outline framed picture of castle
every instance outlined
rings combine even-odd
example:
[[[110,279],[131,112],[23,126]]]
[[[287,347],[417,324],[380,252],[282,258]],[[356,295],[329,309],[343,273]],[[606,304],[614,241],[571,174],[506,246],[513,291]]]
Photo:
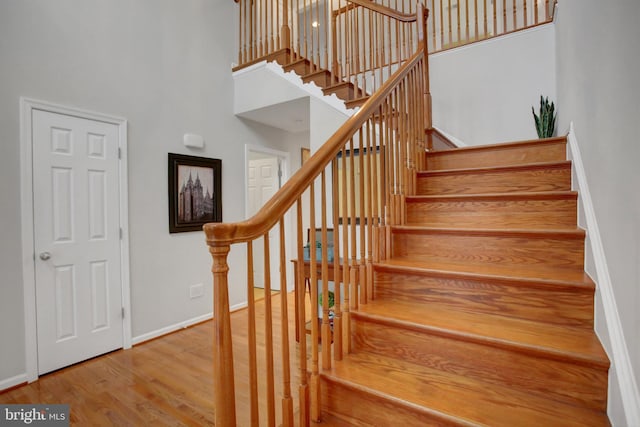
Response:
[[[169,223],[169,232],[173,233],[202,230],[202,226],[209,222],[222,222],[221,195],[221,160],[208,158],[168,153]]]

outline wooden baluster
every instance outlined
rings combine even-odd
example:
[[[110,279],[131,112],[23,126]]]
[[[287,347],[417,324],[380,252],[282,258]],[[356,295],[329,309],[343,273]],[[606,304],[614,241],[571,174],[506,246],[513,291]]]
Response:
[[[512,31],[513,31],[517,30],[518,26],[517,25],[517,3],[516,5],[517,0],[513,0],[513,6],[512,4],[513,14],[513,26]]]
[[[344,145],[341,152],[341,163],[342,167],[340,179],[342,184],[341,204],[342,210],[342,221],[343,265],[344,301],[344,316],[345,320],[344,325],[344,351],[349,354],[351,350],[350,341],[350,290],[353,285],[350,281],[349,262],[349,238],[348,227],[349,219],[348,200],[347,196],[348,192],[347,171],[347,152]]]
[[[257,17],[256,22],[256,30],[258,42],[258,49],[257,53],[259,57],[263,55],[262,28],[262,14],[263,6],[262,8],[263,0],[258,0],[260,1],[256,1],[256,11]]]
[[[230,248],[230,245],[210,246],[209,250],[213,259],[212,269],[213,277],[213,311],[214,339],[213,350],[214,390],[215,426],[232,427],[236,426],[235,395],[228,391],[235,390],[234,380],[233,353],[231,334],[228,289],[228,280],[227,276],[229,268],[227,262],[227,258]]]
[[[303,36],[301,31],[300,14],[300,0],[295,0],[296,2],[295,10],[292,11],[292,21],[295,20],[295,26],[294,24],[295,32],[294,36],[295,42],[295,46],[297,46],[296,51],[297,55],[301,56],[303,52],[303,48],[301,42]]]
[[[469,30],[470,23],[469,16],[469,1],[471,0],[465,0],[465,42],[468,42],[470,37]]]
[[[297,271],[293,273],[297,275],[298,290],[297,301],[297,328],[299,335],[300,344],[298,346],[299,357],[298,361],[299,365],[299,402],[298,406],[300,426],[309,426],[309,388],[307,382],[307,360],[305,299],[306,289],[304,273],[303,252],[303,210],[302,199],[298,197],[296,205],[297,229]]]
[[[279,220],[280,248],[280,287],[281,309],[281,328],[282,346],[281,350],[282,368],[282,395],[282,427],[293,427],[294,423],[293,418],[294,414],[293,407],[293,402],[291,394],[291,385],[289,336],[288,299],[286,273],[286,267],[285,228],[284,217]],[[268,294],[265,298],[271,298]]]
[[[478,12],[478,0],[474,0],[474,40],[478,40],[479,38],[479,21]]]
[[[435,20],[435,0],[431,0],[431,6],[427,8],[432,12],[433,17],[429,25],[431,29],[430,33],[431,35],[431,46],[433,51],[437,50],[436,28],[437,28]],[[420,28],[416,24],[416,31],[420,34]],[[416,14],[419,13],[420,9],[419,4],[417,7]],[[420,37],[416,36],[416,41],[419,42],[419,38]]]
[[[362,8],[360,7],[355,9],[353,15],[353,38],[355,61],[354,68],[351,80],[356,88],[358,84],[358,76],[360,75],[361,71],[360,45],[361,41],[360,32],[360,20],[358,17],[358,11],[362,12]]]
[[[448,6],[449,4],[448,11],[448,33],[449,31],[448,43],[451,44],[453,40],[452,29],[452,13],[451,9],[452,7],[451,0],[448,0]]]
[[[340,240],[339,213],[340,205],[338,171],[338,162],[337,158],[332,161],[332,217],[334,230],[333,235],[334,261],[333,259],[334,283],[334,316],[333,325],[334,343],[333,354],[335,360],[342,360],[343,347],[342,328],[342,309],[341,298],[342,294],[341,290],[343,282],[339,274],[340,268]]]
[[[312,3],[312,12],[313,10],[313,5],[315,5],[315,11],[314,18],[312,18],[312,29],[311,27],[312,35],[312,48],[314,53],[313,58],[314,56],[314,61],[320,68],[321,62],[320,42],[319,31],[319,26],[313,27],[313,22],[316,22],[316,25],[320,25],[320,17],[319,4],[317,1],[314,3]]]
[[[375,119],[372,122],[373,131],[372,129],[373,139],[372,143],[373,155],[372,180],[371,180],[373,188],[372,195],[372,204],[373,208],[372,212],[373,220],[372,228],[373,262],[380,262],[379,239],[380,211],[380,182],[378,172],[378,168],[380,165],[380,148],[382,144],[380,138],[382,137],[381,126],[379,127],[380,131],[376,134]],[[378,121],[381,125],[381,111],[379,108],[378,113]]]
[[[350,156],[350,182],[351,194],[349,195],[350,203],[350,240],[351,246],[350,250],[351,258],[351,262],[350,266],[351,272],[350,280],[351,286],[351,300],[352,308],[357,310],[359,302],[357,296],[359,290],[359,282],[356,284],[355,275],[356,269],[358,268],[356,240],[356,193],[355,170],[355,159],[354,142],[353,137],[349,140]]]
[[[458,3],[458,7],[456,8],[457,22],[457,40],[455,41],[460,42],[461,40],[461,8],[459,2]]]
[[[323,370],[329,370],[331,367],[331,332],[329,318],[329,293],[328,284],[329,280],[328,259],[327,220],[327,206],[326,195],[327,191],[326,184],[326,168],[321,173],[321,245],[322,263],[321,267],[322,275],[322,328],[321,332],[322,350],[322,366]]]
[[[539,22],[539,8],[538,1],[536,0],[534,0],[533,4],[534,14],[534,24],[538,24]]]
[[[302,26],[302,30],[303,38],[302,36],[303,44],[303,56],[306,58],[311,60],[308,49],[308,42],[307,38],[308,32],[307,23],[308,19],[307,12],[307,0],[303,0],[303,13]]]
[[[275,427],[275,389],[274,366],[273,341],[273,323],[272,308],[271,287],[270,264],[270,258],[269,231],[263,235],[264,257],[264,284],[265,300],[265,352],[266,366],[267,420],[269,427]]]
[[[551,17],[549,5],[549,0],[545,0],[545,20],[548,21],[552,18]]]
[[[239,42],[238,65],[242,65],[244,63],[243,52],[244,46],[245,40],[244,42],[243,32],[245,24],[244,15],[244,10],[245,2],[244,0],[240,0],[239,5],[239,21],[240,19],[239,27],[239,33],[238,38]]]
[[[328,36],[328,30],[327,19],[329,11],[328,9],[327,2],[323,2],[323,12],[322,16],[321,25],[324,36],[323,35],[324,45],[324,61],[322,64],[322,68],[329,69],[328,46],[329,39]]]
[[[255,9],[256,5],[255,1],[247,0],[250,2],[249,19],[249,24],[248,22],[249,30],[249,37],[250,49],[249,56],[248,60],[254,60],[256,53],[256,43],[255,20]]]
[[[333,83],[339,79],[339,70],[338,65],[339,61],[338,42],[337,38],[338,30],[337,32],[338,15],[335,13],[331,13],[331,27],[332,35],[331,39],[332,43],[332,74],[331,78]]]
[[[366,218],[367,220],[365,225],[367,233],[367,262],[366,266],[367,270],[367,293],[368,299],[373,299],[373,270],[372,266],[373,256],[373,248],[372,244],[373,238],[373,200],[372,189],[375,188],[375,182],[373,179],[372,167],[373,153],[372,138],[371,133],[374,122],[370,119],[365,124],[366,136],[365,155],[365,172],[366,192],[365,196],[366,208]]]
[[[487,4],[487,0],[483,0],[483,5],[484,25],[484,32],[483,37],[485,38],[489,36],[488,31],[488,17]]]
[[[316,236],[315,231],[316,227],[315,214],[315,196],[314,183],[312,182],[309,187],[309,196],[310,204],[309,208],[310,228],[310,236],[309,240],[310,246],[310,279],[311,285],[310,289],[311,311],[311,342],[312,362],[311,385],[311,419],[314,421],[319,421],[321,416],[319,365],[318,354],[319,350],[318,343],[319,339],[318,322],[318,282],[317,271],[316,248]]]
[[[444,39],[444,15],[443,0],[440,0],[440,49],[443,49],[445,44]]]
[[[375,92],[377,89],[375,82],[375,78],[374,73],[375,67],[374,63],[376,54],[374,45],[373,41],[375,36],[374,29],[374,18],[373,20],[374,13],[368,10],[367,14],[368,20],[368,31],[364,31],[367,33],[367,45],[365,48],[365,52],[367,52],[368,58],[368,65],[365,76],[368,74],[371,76],[371,93]],[[364,82],[363,89],[361,96],[366,96],[367,92],[367,79],[365,77]]]
[[[250,417],[252,426],[259,426],[258,396],[258,381],[257,360],[256,337],[256,321],[255,302],[254,289],[255,285],[253,267],[253,241],[247,243],[247,269],[248,279],[247,283],[248,305],[248,338],[249,360],[250,401]]]
[[[398,21],[394,20],[395,33],[396,39],[396,43],[395,52],[396,56],[395,59],[398,65],[399,66],[401,62],[402,50],[401,51],[400,29]],[[397,0],[396,1],[396,10],[397,8]]]
[[[497,0],[493,0],[492,2],[493,14],[493,36],[497,36],[498,35],[497,22]]]
[[[501,34],[507,32],[507,16],[506,1],[508,0],[503,0],[503,28],[501,32],[500,32]]]
[[[265,13],[267,24],[266,28],[268,36],[267,40],[268,42],[267,54],[274,52],[274,41],[275,33],[273,30],[274,16],[273,18],[274,6],[275,2],[267,0],[268,2],[268,7],[265,11]],[[268,18],[270,14],[270,19]]]
[[[390,124],[389,115],[391,110],[390,106],[391,100],[390,94],[384,104],[383,120],[384,122],[384,133],[385,137],[383,146],[385,151],[385,166],[384,170],[385,178],[385,184],[384,188],[385,194],[385,221],[387,225],[391,223],[391,182],[391,171],[392,169],[390,139]]]
[[[358,147],[359,151],[358,162],[359,171],[358,190],[358,207],[359,211],[358,220],[360,225],[359,230],[360,243],[359,260],[360,261],[359,270],[360,302],[362,304],[368,303],[367,287],[366,264],[366,236],[365,225],[366,221],[364,181],[365,175],[364,161],[365,153],[363,149],[364,137],[363,127],[361,126],[358,132]]]
[[[523,0],[524,5],[523,14],[523,27],[521,28],[526,28],[528,27],[527,10],[527,0]]]

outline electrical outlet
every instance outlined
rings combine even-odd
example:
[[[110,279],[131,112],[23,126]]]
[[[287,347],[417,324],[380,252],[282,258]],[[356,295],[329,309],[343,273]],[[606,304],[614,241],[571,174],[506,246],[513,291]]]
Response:
[[[190,286],[190,298],[193,299],[201,297],[204,295],[204,291],[203,284],[199,283],[201,284],[197,284]]]

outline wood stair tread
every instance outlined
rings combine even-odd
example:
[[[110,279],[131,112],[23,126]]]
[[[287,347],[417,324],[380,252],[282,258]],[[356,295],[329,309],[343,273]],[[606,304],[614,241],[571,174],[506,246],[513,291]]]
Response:
[[[609,424],[605,414],[512,390],[503,386],[489,385],[479,380],[436,369],[419,366],[412,363],[377,355],[365,353],[354,353],[333,364],[331,370],[323,372],[322,377],[327,381],[340,383],[359,391],[385,397],[398,405],[408,407],[417,412],[426,412],[448,425],[525,426],[558,425],[560,419],[564,426],[605,426]]]
[[[578,193],[574,191],[548,191],[544,192],[520,192],[498,193],[457,194],[427,195],[420,195],[406,196],[406,202],[435,201],[460,201],[473,200],[538,200],[561,199],[568,199],[572,200],[577,198]]]
[[[529,280],[545,282],[559,282],[580,284],[590,280],[584,270],[576,269],[542,268],[534,266],[526,266],[524,265],[515,267],[506,265],[491,263],[458,263],[438,261],[426,259],[419,261],[412,259],[404,259],[399,257],[386,260],[380,264],[398,267],[406,267],[445,272],[455,274],[464,274],[479,275],[487,277],[491,277],[503,280],[510,280],[512,277],[515,280]]]
[[[490,228],[455,228],[435,227],[411,225],[398,225],[391,227],[393,232],[420,234],[439,234],[462,235],[489,236],[517,237],[536,238],[555,238],[578,239],[584,238],[586,234],[584,229],[577,228],[566,230],[568,229],[526,229],[518,228],[497,230]]]
[[[592,279],[582,270],[573,270],[563,271],[562,278],[555,274],[557,270],[550,272],[544,277],[513,275],[522,269],[505,268],[501,266],[485,265],[481,272],[477,268],[461,269],[464,265],[436,262],[429,262],[429,267],[418,265],[413,261],[405,261],[401,259],[390,259],[375,263],[373,268],[388,271],[408,274],[431,275],[444,277],[504,282],[511,284],[517,283],[522,286],[553,288],[561,289],[566,288],[580,289],[587,292],[594,292],[595,285]]]
[[[557,168],[570,167],[572,162],[568,161],[542,162],[538,162],[521,165],[493,166],[485,167],[451,169],[429,170],[418,171],[417,174],[420,177],[437,176],[442,175],[489,172],[501,172],[516,171],[526,169],[536,169]]]
[[[567,360],[573,363],[579,363],[608,370],[609,362],[603,349],[593,330],[553,325],[483,313],[477,313],[453,309],[449,306],[440,306],[436,304],[419,304],[386,300],[374,300],[352,312],[352,316],[363,317],[376,322],[390,324],[435,334],[445,335],[460,339],[537,355],[556,360]]]
[[[553,144],[566,141],[566,136],[559,136],[555,137],[540,139],[534,139],[519,141],[512,141],[492,144],[474,145],[467,146],[428,152],[428,155],[440,155],[452,153],[465,153],[498,149],[506,149],[523,147],[535,145],[540,145]]]

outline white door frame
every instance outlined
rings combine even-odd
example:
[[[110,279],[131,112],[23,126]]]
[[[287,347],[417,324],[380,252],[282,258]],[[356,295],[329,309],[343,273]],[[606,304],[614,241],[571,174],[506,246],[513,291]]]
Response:
[[[256,145],[245,144],[245,216],[248,220],[249,210],[248,190],[249,180],[249,158],[251,152],[269,155],[277,157],[282,160],[282,169],[281,186],[285,183],[290,176],[290,153]],[[285,251],[290,254],[293,254],[292,249],[293,248],[291,235],[292,225],[292,220],[291,215],[287,213],[284,220],[285,226],[285,236],[287,236],[285,244]],[[291,263],[287,262],[287,278],[293,278],[293,268]],[[292,280],[286,280],[288,291],[293,289]]]
[[[281,171],[282,169],[281,185],[289,178],[289,153],[255,145],[246,144],[245,147],[245,217],[247,218],[249,214],[249,198],[247,190],[249,183],[249,158],[251,152],[268,155],[280,158],[282,160]]]
[[[28,383],[38,379],[38,358],[36,312],[35,270],[33,186],[32,111],[39,110],[113,124],[118,127],[119,147],[119,201],[120,205],[119,218],[122,231],[122,237],[120,243],[121,266],[122,303],[124,308],[123,331],[123,348],[127,349],[131,347],[130,283],[129,274],[128,204],[127,157],[127,123],[126,119],[23,97],[20,97],[20,153],[21,157],[20,174],[22,257],[24,304],[26,373]]]

